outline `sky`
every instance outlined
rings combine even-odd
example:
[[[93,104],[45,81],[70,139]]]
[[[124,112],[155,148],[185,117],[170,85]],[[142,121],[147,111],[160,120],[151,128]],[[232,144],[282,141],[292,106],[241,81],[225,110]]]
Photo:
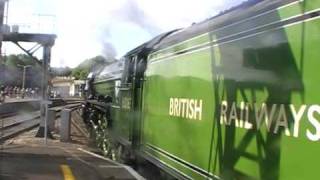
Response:
[[[19,25],[19,32],[32,33],[53,33],[57,35],[56,41],[52,51],[51,66],[56,67],[75,67],[84,60],[99,55],[119,58],[132,49],[161,33],[178,28],[187,27],[193,23],[202,21],[222,11],[238,4],[244,0],[142,0],[9,0],[8,16],[7,23],[10,25]],[[4,49],[6,54],[19,53],[23,53],[14,45],[6,42]],[[36,55],[41,58],[41,50]],[[25,44],[24,47],[31,47],[31,44]]]

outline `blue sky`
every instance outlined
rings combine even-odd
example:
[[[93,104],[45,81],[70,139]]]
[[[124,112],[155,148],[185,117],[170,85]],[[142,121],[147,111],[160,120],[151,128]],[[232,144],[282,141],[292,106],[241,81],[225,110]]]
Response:
[[[9,9],[8,24],[16,24],[20,25],[20,32],[39,33],[55,33],[58,37],[52,51],[52,60],[51,65],[57,67],[65,66],[74,67],[84,60],[97,55],[114,56],[118,58],[130,50],[160,33],[177,28],[190,26],[193,22],[198,22],[214,15],[223,10],[240,3],[244,0],[240,0],[155,0],[10,0],[9,5]],[[6,43],[5,50],[7,54],[21,52],[13,45]]]

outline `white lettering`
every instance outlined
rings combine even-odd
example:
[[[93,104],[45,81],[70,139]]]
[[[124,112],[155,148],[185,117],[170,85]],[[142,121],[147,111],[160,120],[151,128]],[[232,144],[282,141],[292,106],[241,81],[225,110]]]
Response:
[[[233,102],[231,107],[230,114],[227,124],[228,125],[230,125],[233,119],[234,121],[235,119],[236,127],[240,126],[239,125],[239,123],[237,121],[237,117],[236,104],[237,103]]]
[[[247,102],[245,106],[246,115],[245,118],[246,116],[244,127],[246,129],[253,129],[253,124],[249,122],[249,105]]]
[[[279,133],[283,127],[284,134],[287,136],[292,136],[296,138],[299,137],[301,129],[301,123],[304,118],[302,118],[306,115],[306,119],[310,122],[311,126],[310,128],[306,128],[306,135],[309,140],[314,141],[320,141],[320,105],[312,105],[308,106],[304,104],[299,107],[296,107],[292,104],[287,105],[281,104],[270,104],[263,103],[259,106],[255,104],[252,108],[250,103],[244,102],[239,102],[239,109],[237,106],[237,102],[230,102],[231,104],[226,101],[221,101],[220,108],[220,124],[231,125],[232,121],[235,121],[235,127],[238,127],[248,129],[253,129],[254,127],[251,121],[255,121],[257,130],[264,124],[265,124],[268,132]],[[293,121],[288,122],[288,117],[292,117]],[[199,112],[197,110],[197,114],[193,114],[194,118],[198,116]],[[196,100],[195,105],[199,106]],[[292,131],[288,128],[292,126]],[[250,121],[250,120],[251,117],[255,118]]]
[[[185,117],[185,112],[186,108],[185,108],[187,100],[188,99],[180,99],[180,103],[178,104],[182,105],[181,104],[183,105],[179,107],[182,107],[181,111],[180,109],[181,115],[181,117]]]
[[[278,117],[274,131],[274,133],[278,133],[278,130],[280,126],[283,126],[285,129],[285,134],[288,136],[290,136],[290,132],[288,128],[288,123],[286,114],[285,110],[285,106],[282,104],[281,103]]]
[[[223,101],[221,102],[220,111],[220,124],[224,124],[225,123],[226,125],[227,121],[227,101]]]
[[[195,100],[194,113],[194,119],[197,119],[197,115],[198,113],[199,117],[198,119],[201,120],[202,120],[202,100],[199,100],[199,104],[198,105],[198,100]]]
[[[189,103],[189,114],[188,112],[189,116],[186,118],[192,119],[194,115],[194,103],[195,103],[193,99],[191,99]]]
[[[320,112],[320,106],[318,105],[311,105],[309,109],[307,114],[308,118],[308,119],[312,125],[313,125],[316,130],[316,131],[317,132],[313,133],[308,129],[307,128],[307,132],[306,134],[309,140],[314,141],[318,141],[320,138],[320,124],[318,120],[314,117],[314,113],[317,112],[319,116]]]
[[[170,117],[171,116],[174,115],[174,104],[173,106],[174,102],[173,98],[170,98],[169,112]]]
[[[174,101],[174,106],[175,104],[174,111],[174,116],[180,116],[180,114],[179,110],[180,110],[179,106],[179,102],[177,98],[175,98]]]
[[[192,119],[201,120],[202,118],[202,100],[189,99],[183,98],[169,98],[169,115],[172,116],[185,118]]]
[[[291,104],[290,106],[291,112],[293,116],[294,122],[294,130],[293,135],[294,137],[298,137],[299,135],[299,128],[301,119],[304,113],[307,106],[306,105],[302,105],[298,111],[297,113],[294,106],[294,105]]]
[[[240,114],[239,123],[239,127],[242,128],[243,126],[244,121],[245,121],[243,116],[244,116],[245,107],[245,103],[243,102],[241,102],[240,105]]]
[[[259,129],[262,123],[262,118],[264,117],[268,132],[270,131],[271,123],[272,125],[273,118],[276,108],[277,105],[275,104],[272,105],[271,111],[268,115],[268,111],[267,106],[265,103],[262,103],[261,107],[258,109],[256,106],[255,115],[256,119],[257,129]]]

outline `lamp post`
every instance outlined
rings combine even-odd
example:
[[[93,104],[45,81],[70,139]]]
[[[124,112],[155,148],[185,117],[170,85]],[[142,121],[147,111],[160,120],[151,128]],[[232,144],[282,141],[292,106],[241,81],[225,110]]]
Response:
[[[19,64],[16,66],[23,67],[23,75],[22,88],[23,90],[25,88],[25,84],[26,74],[26,69],[29,67],[31,67],[31,65],[19,65]]]

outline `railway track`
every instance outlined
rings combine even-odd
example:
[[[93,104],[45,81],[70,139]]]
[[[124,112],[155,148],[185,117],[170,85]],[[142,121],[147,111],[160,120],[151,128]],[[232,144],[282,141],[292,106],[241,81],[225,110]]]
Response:
[[[19,114],[16,112],[10,112],[6,113],[0,114],[0,119],[1,119],[12,116]]]
[[[39,126],[40,122],[40,111],[38,110],[33,110],[35,111],[23,112],[9,112],[0,114],[0,144],[9,139],[16,136],[21,133],[36,127]],[[57,119],[60,115],[60,111],[64,108],[78,108],[81,104],[82,101],[67,101],[63,104],[57,103],[52,107],[49,108],[56,111],[56,117]]]

